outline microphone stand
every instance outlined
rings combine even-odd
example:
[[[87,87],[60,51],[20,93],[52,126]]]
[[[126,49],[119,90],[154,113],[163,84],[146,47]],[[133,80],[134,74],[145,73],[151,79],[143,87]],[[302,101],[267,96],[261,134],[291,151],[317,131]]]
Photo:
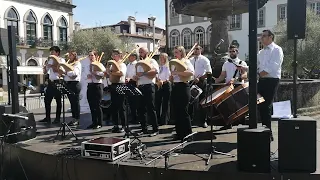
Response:
[[[209,165],[210,160],[213,158],[213,154],[218,154],[227,156],[231,157],[235,157],[235,155],[230,154],[217,151],[216,152],[216,148],[213,144],[213,117],[211,117],[210,120],[210,124],[211,128],[210,132],[211,134],[210,147],[210,151],[209,156],[206,162],[206,165]],[[205,101],[207,101],[208,95],[207,97],[208,92],[212,90],[212,75],[211,73],[207,73],[207,77],[206,94]],[[211,107],[212,105],[208,107],[206,107],[206,120],[208,119],[209,113],[212,113],[212,111],[211,111],[213,107]]]

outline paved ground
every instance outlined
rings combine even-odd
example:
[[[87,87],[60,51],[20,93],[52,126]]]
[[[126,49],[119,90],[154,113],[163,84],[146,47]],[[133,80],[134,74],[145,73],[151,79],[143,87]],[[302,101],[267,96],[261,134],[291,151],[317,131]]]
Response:
[[[236,157],[232,158],[216,154],[207,167],[205,163],[210,146],[210,128],[195,128],[192,130],[199,132],[195,137],[193,142],[186,144],[182,153],[176,154],[170,158],[169,164],[171,169],[177,169],[201,171],[224,172],[237,172],[236,161]],[[90,124],[91,120],[90,114],[83,114],[81,117],[81,126],[73,130],[80,139],[76,142],[72,136],[68,136],[70,139],[53,143],[52,140],[54,138],[59,127],[52,125],[45,125],[37,122],[38,133],[37,138],[23,143],[23,147],[30,150],[50,154],[60,153],[64,149],[74,147],[79,147],[80,143],[83,141],[97,137],[122,137],[124,134],[115,134],[111,133],[111,126],[105,126],[98,130],[84,130],[85,127]],[[141,139],[143,143],[147,145],[147,149],[143,153],[146,158],[141,161],[137,160],[133,157],[123,161],[119,164],[126,164],[134,166],[145,166],[143,162],[147,162],[161,153],[177,145],[180,142],[172,141],[172,135],[174,131],[174,127],[170,125],[161,126],[160,135],[156,137],[142,137]],[[234,127],[232,130],[222,131],[214,133],[214,144],[219,151],[236,155],[237,151],[237,136],[236,132],[238,127]],[[271,151],[276,155],[272,155],[272,162],[271,166],[274,170],[277,169],[277,161],[276,163],[278,144],[277,133],[277,122],[273,122],[272,125],[275,138],[275,141],[271,143]],[[44,109],[33,110],[36,120],[41,120],[44,116]],[[149,166],[164,167],[164,159],[160,159],[154,164]],[[318,129],[317,146],[318,153],[320,155],[320,129]],[[139,127],[132,125],[133,131]],[[318,169],[316,173],[320,173],[320,166],[318,164]],[[320,156],[318,155],[318,163],[320,162]],[[68,112],[67,117],[71,115]],[[53,114],[51,118],[55,118]]]

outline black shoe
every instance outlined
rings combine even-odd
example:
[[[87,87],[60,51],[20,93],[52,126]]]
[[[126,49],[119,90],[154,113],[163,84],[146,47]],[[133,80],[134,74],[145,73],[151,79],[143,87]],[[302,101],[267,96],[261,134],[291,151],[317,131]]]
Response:
[[[59,124],[60,123],[60,119],[56,119],[51,123],[55,124]]]
[[[91,129],[95,127],[97,125],[94,124],[89,125],[86,129]]]
[[[112,129],[112,133],[120,133],[124,132],[123,128],[119,128],[118,126],[114,126]]]
[[[79,125],[79,121],[75,120],[74,120],[70,122],[69,121],[68,126],[75,126]]]
[[[139,135],[145,135],[149,134],[147,129],[142,129],[141,132],[137,133]]]
[[[98,129],[102,127],[101,125],[97,125],[92,128],[94,129]]]
[[[153,131],[154,132],[149,135],[151,137],[157,136],[159,133],[159,131]]]
[[[220,128],[219,130],[223,130],[232,129],[232,125],[230,124],[228,125],[226,125]]]
[[[51,122],[50,118],[45,118],[41,120],[38,122],[44,123],[42,122],[47,123],[51,123]]]
[[[181,141],[183,139],[181,137],[176,134],[174,135],[173,136],[173,140],[176,141]]]

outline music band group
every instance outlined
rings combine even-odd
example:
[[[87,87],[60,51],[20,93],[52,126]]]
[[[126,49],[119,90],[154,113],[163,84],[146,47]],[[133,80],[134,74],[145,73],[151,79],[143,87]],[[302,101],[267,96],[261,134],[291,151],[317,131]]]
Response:
[[[206,117],[207,107],[202,105],[212,100],[212,92],[207,92],[210,80],[216,88],[215,97],[219,93],[223,94],[229,89],[233,90],[238,86],[247,87],[247,81],[248,67],[245,61],[238,59],[239,48],[231,44],[229,48],[229,55],[222,67],[222,71],[219,77],[212,77],[212,69],[209,59],[201,54],[202,50],[201,46],[195,44],[188,54],[183,46],[176,46],[173,53],[175,58],[169,61],[167,53],[160,53],[159,63],[153,57],[155,52],[150,53],[148,49],[143,47],[134,49],[131,53],[124,54],[118,49],[112,50],[112,59],[105,66],[100,62],[102,54],[99,58],[97,51],[90,51],[88,55],[91,62],[87,76],[87,97],[91,113],[92,123],[88,128],[98,129],[102,126],[103,114],[101,104],[103,96],[104,80],[108,80],[108,88],[111,93],[111,116],[114,126],[111,132],[118,133],[122,132],[127,122],[125,112],[125,95],[117,93],[117,86],[125,84],[138,88],[143,95],[127,97],[133,122],[141,122],[141,133],[155,136],[159,134],[159,125],[167,124],[169,119],[168,111],[170,102],[172,116],[175,121],[176,139],[182,140],[186,136],[192,132],[191,119],[197,119],[201,126],[207,127]],[[85,73],[75,51],[69,52],[67,63],[63,58],[59,58],[60,49],[55,46],[50,49],[51,53],[43,72],[48,74],[49,78],[48,85],[45,94],[45,99],[46,118],[41,122],[50,122],[51,101],[55,97],[57,104],[56,118],[52,123],[60,123],[61,107],[61,94],[55,89],[55,83],[63,81],[74,94],[68,96],[70,101],[73,120],[68,125],[79,125],[80,111],[79,96],[81,88],[80,83],[81,73]],[[262,124],[271,129],[272,102],[277,90],[281,76],[281,67],[283,59],[282,48],[274,43],[274,34],[269,30],[264,30],[261,37],[261,41],[265,48],[258,52],[258,93],[265,101],[258,104]],[[193,87],[200,88],[202,92],[195,100],[191,94]],[[226,124],[223,128],[227,129],[231,127],[232,122]],[[148,132],[148,124],[152,125],[152,132]],[[245,114],[241,114],[237,119],[243,119]],[[55,61],[59,61],[59,65],[55,65]],[[274,138],[271,132],[271,141]],[[126,66],[125,60],[129,61]]]

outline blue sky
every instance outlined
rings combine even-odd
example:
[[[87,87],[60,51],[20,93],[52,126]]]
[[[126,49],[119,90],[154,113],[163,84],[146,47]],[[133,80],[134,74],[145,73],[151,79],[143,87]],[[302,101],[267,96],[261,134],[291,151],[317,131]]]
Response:
[[[126,21],[129,15],[134,16],[138,22],[147,22],[148,17],[152,16],[156,16],[156,20],[155,24],[160,27],[165,28],[165,5],[164,0],[89,0],[73,0],[73,3],[77,6],[74,10],[74,20],[80,22],[81,26],[85,28],[88,27],[115,24],[122,20]]]

